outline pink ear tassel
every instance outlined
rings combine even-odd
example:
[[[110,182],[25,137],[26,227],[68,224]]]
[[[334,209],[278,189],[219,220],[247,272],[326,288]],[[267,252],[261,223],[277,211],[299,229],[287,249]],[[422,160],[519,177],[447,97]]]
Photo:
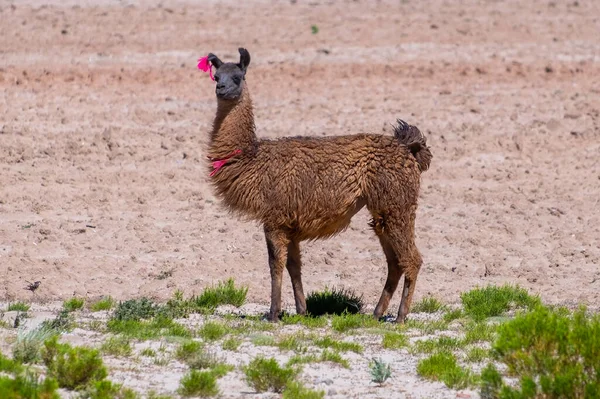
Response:
[[[209,72],[210,76],[210,77],[213,81],[215,80],[212,71],[212,67],[211,63],[208,60],[208,56],[204,56],[206,57],[201,57],[198,61],[198,69],[199,69],[205,72]]]

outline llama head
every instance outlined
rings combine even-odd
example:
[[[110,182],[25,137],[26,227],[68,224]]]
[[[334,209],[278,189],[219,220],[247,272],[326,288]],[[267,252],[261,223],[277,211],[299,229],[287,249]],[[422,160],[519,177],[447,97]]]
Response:
[[[208,60],[216,69],[214,77],[217,83],[216,88],[216,95],[218,99],[227,100],[233,100],[237,99],[241,96],[247,68],[250,62],[250,54],[245,48],[239,48],[240,58],[239,63],[231,63],[233,62],[224,63],[215,55],[211,53],[208,56]]]

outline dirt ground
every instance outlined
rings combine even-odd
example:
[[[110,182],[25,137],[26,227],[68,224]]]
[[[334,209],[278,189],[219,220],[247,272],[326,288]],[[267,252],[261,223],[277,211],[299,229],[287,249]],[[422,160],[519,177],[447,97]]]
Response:
[[[363,132],[391,133],[390,124],[401,117],[425,132],[434,155],[431,169],[424,174],[416,234],[424,260],[415,299],[431,294],[449,303],[459,301],[459,293],[477,285],[519,283],[550,303],[599,305],[600,291],[600,3],[596,1],[315,1],[169,1],[74,1],[0,0],[0,300],[33,299],[25,281],[42,281],[35,300],[61,300],[75,295],[94,298],[109,294],[118,299],[146,296],[165,300],[179,287],[188,295],[229,276],[248,286],[250,302],[268,304],[269,277],[265,241],[259,225],[239,221],[226,213],[211,192],[206,171],[205,148],[216,107],[213,82],[196,68],[196,59],[212,51],[225,60],[237,60],[237,47],[245,46],[253,56],[247,79],[253,97],[258,136],[272,138],[294,135],[332,135]],[[334,239],[303,244],[305,290],[310,291],[333,285],[355,289],[372,306],[382,290],[386,269],[383,255],[362,211],[348,230]],[[283,292],[286,306],[294,304],[288,279]]]

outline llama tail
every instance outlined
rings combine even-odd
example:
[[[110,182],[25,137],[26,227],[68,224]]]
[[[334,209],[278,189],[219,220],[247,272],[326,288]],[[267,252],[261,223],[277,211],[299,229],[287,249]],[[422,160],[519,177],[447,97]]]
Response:
[[[429,168],[432,157],[430,150],[426,144],[426,137],[421,133],[417,127],[411,125],[400,119],[397,120],[398,125],[394,127],[394,134],[397,140],[402,144],[406,145],[407,147],[418,162],[421,172],[425,171]]]

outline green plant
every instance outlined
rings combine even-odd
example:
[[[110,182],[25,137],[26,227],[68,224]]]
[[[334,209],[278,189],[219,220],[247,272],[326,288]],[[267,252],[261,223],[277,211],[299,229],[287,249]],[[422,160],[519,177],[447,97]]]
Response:
[[[322,352],[320,359],[323,362],[328,361],[339,364],[340,365],[345,368],[350,368],[349,362],[340,355],[339,352],[334,351],[330,351],[326,349]]]
[[[461,298],[465,313],[477,321],[483,320],[488,317],[499,316],[508,311],[514,307],[523,307],[528,309],[532,309],[541,303],[539,297],[530,296],[525,289],[515,286],[507,285],[500,287],[490,285],[484,288],[477,288],[461,294]]]
[[[36,363],[40,358],[40,351],[45,341],[56,334],[55,331],[43,326],[37,328],[27,332],[23,331],[19,332],[14,346],[13,347],[13,357],[15,361],[22,363]]]
[[[101,311],[110,310],[115,304],[114,300],[111,296],[107,296],[91,304],[90,305],[90,310],[94,312]]]
[[[182,378],[180,382],[180,386],[178,390],[179,394],[185,397],[195,396],[206,397],[218,396],[219,392],[217,385],[216,378],[211,372],[192,370]]]
[[[101,351],[106,354],[114,356],[128,356],[132,353],[132,349],[128,338],[121,336],[109,337],[101,346]]]
[[[326,288],[322,291],[309,293],[306,300],[307,313],[313,316],[320,316],[326,314],[330,314],[341,315],[345,313],[352,314],[360,313],[364,305],[362,297],[357,296],[353,291],[341,288],[331,288],[333,289]]]
[[[424,297],[421,301],[414,303],[411,309],[411,312],[416,313],[434,313],[446,309],[446,306],[437,299],[433,297]]]
[[[20,399],[24,398],[31,399],[61,399],[57,392],[58,384],[54,379],[50,378],[41,379],[38,375],[30,371],[28,371],[23,374],[18,374],[13,377],[0,375],[0,397],[4,399]]]
[[[157,314],[158,306],[152,301],[144,297],[145,298],[128,300],[121,303],[120,301],[112,315],[111,320],[126,321],[132,320],[133,321],[138,321],[151,318]]]
[[[199,336],[208,341],[212,341],[220,339],[228,333],[228,328],[224,325],[220,323],[214,322],[207,322],[199,329],[198,334]]]
[[[468,344],[478,342],[487,342],[492,341],[495,334],[498,326],[496,324],[486,323],[485,321],[479,322],[471,322],[466,323],[465,330],[465,335],[464,342]]]
[[[225,350],[236,351],[242,342],[239,338],[231,337],[223,341],[222,348]]]
[[[314,342],[315,345],[322,348],[331,348],[341,352],[348,351],[352,351],[359,354],[363,352],[363,347],[359,344],[351,342],[346,342],[333,339],[330,335],[322,338],[316,339]]]
[[[318,26],[313,24],[312,26],[311,24],[311,30],[312,34],[316,34],[320,31],[319,30]]]
[[[69,331],[73,328],[75,324],[73,316],[68,310],[62,309],[57,316],[57,317],[51,320],[46,320],[41,324],[41,328],[45,328],[53,330],[57,332],[64,332]]]
[[[287,363],[288,366],[292,366],[300,364],[316,363],[320,361],[320,358],[313,354],[309,354],[311,355],[295,355],[290,358]]]
[[[18,311],[25,312],[29,311],[30,307],[31,306],[23,302],[15,302],[13,303],[9,303],[7,309],[7,311]]]
[[[160,317],[155,317],[154,319],[137,321],[135,320],[118,320],[114,319],[109,321],[107,325],[109,331],[115,334],[122,334],[132,338],[143,340],[151,339],[160,337],[169,336],[188,338],[192,336],[191,332],[184,326],[175,322],[171,319]]]
[[[151,348],[144,348],[140,353],[141,356],[152,357],[154,357],[158,354]]]
[[[443,319],[446,323],[449,323],[455,320],[462,318],[464,314],[462,309],[454,309],[448,311],[444,314]]]
[[[371,377],[371,381],[372,381],[380,385],[382,385],[387,379],[391,377],[391,369],[389,365],[384,362],[380,359],[373,358],[369,366],[370,370]]]
[[[63,303],[63,309],[67,311],[68,312],[72,312],[79,309],[83,308],[85,302],[85,298],[81,298],[73,297]]]
[[[44,347],[42,351],[42,358],[50,376],[56,379],[60,387],[71,389],[81,388],[90,383],[104,379],[107,375],[106,369],[99,354],[98,350],[82,347],[72,347],[68,344],[59,344],[57,335],[44,342]]]
[[[288,382],[292,381],[298,374],[299,370],[289,365],[281,367],[275,359],[271,358],[267,359],[261,356],[258,356],[250,362],[247,366],[243,366],[242,369],[245,375],[246,382],[258,392],[263,392],[269,390],[275,392],[281,392]]]
[[[441,336],[435,339],[426,339],[420,340],[415,342],[412,350],[416,352],[427,353],[432,353],[442,351],[448,352],[459,348],[465,345],[460,339],[445,336]]]
[[[490,357],[490,352],[489,350],[477,347],[473,347],[468,350],[466,354],[466,361],[469,362],[474,362],[476,363],[481,362],[486,359]]]
[[[175,353],[175,357],[179,360],[184,362],[188,361],[194,357],[203,350],[203,343],[196,341],[187,341],[180,344]]]
[[[325,392],[321,390],[317,391],[304,387],[301,383],[294,381],[290,381],[286,386],[283,392],[282,399],[323,399],[325,396]]]
[[[396,332],[387,332],[383,334],[382,346],[387,349],[398,349],[409,346],[408,338],[404,334]]]
[[[270,335],[260,334],[254,334],[250,336],[250,340],[254,345],[259,346],[275,346],[276,344],[274,337]]]
[[[288,314],[284,314],[281,320],[282,324],[301,324],[308,328],[322,328],[327,326],[327,318],[323,317],[304,315],[293,314],[293,315]]]
[[[494,358],[507,366],[509,375],[520,376],[519,387],[513,387],[507,384],[489,367],[481,381],[488,391],[493,390],[502,398],[527,397],[562,398],[589,398],[600,397],[600,315],[587,316],[583,307],[571,315],[560,309],[555,309],[539,306],[530,312],[517,315],[514,319],[499,326],[497,338],[493,345]]]
[[[194,301],[197,307],[202,308],[215,308],[220,305],[229,304],[239,307],[245,304],[248,287],[236,288],[233,279],[230,278],[224,283],[220,281],[216,287],[209,287],[204,290],[201,295],[195,298]]]
[[[10,359],[6,357],[0,352],[0,372],[13,373],[18,373],[22,371],[23,367],[18,361]]]
[[[334,315],[332,319],[332,330],[339,332],[346,332],[351,329],[364,328],[374,327],[378,325],[378,321],[369,315],[345,313],[341,315]]]
[[[287,335],[289,336],[285,336],[281,337],[277,343],[277,345],[280,349],[285,350],[290,350],[297,351],[302,350],[303,346],[298,337],[293,335]]]
[[[121,384],[115,384],[108,380],[100,380],[102,381],[97,381],[89,388],[80,395],[80,399],[137,399],[138,395],[132,390],[128,388],[124,388]]]
[[[426,378],[433,380],[439,380],[443,382],[449,387],[455,389],[460,389],[477,384],[477,377],[468,370],[461,367],[457,364],[456,358],[453,354],[446,352],[437,352],[429,357],[419,361],[417,367],[418,374]]]
[[[147,393],[147,399],[173,399],[173,397],[168,395],[160,395],[155,392],[155,391],[152,390]]]

